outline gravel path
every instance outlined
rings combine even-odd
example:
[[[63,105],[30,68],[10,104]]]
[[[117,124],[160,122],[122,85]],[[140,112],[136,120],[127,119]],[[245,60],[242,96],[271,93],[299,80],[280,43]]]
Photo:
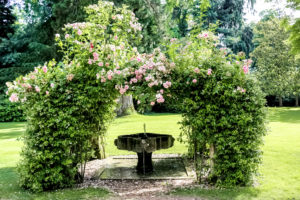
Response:
[[[150,200],[148,199],[161,200],[198,200],[200,198],[190,197],[184,197],[166,196],[168,192],[176,188],[185,187],[194,185],[194,179],[174,180],[142,180],[138,179],[134,180],[107,180],[93,179],[99,168],[103,167],[108,163],[108,158],[103,160],[94,160],[87,163],[86,168],[85,179],[84,183],[78,185],[79,188],[93,187],[94,188],[105,188],[114,194],[110,199],[122,200],[127,199]],[[178,157],[178,154],[167,154],[165,155],[154,155],[154,157],[162,158],[163,157],[167,158],[174,157]],[[132,158],[137,157],[133,155],[129,155],[127,156],[118,156],[118,158]]]

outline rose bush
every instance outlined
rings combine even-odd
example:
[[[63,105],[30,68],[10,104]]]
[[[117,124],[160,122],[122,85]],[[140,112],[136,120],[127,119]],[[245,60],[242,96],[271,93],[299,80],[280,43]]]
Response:
[[[88,14],[87,23],[81,23],[69,24],[64,27],[65,36],[56,35],[57,43],[64,55],[62,63],[51,61],[43,66],[36,67],[34,71],[18,78],[12,83],[8,83],[8,92],[10,102],[21,102],[28,121],[27,131],[24,137],[25,146],[22,152],[22,159],[19,166],[20,182],[23,187],[36,191],[53,189],[71,186],[77,181],[83,181],[85,163],[93,153],[92,145],[94,138],[100,136],[102,140],[108,124],[112,119],[117,97],[122,94],[134,91],[142,105],[150,106],[164,101],[163,95],[164,89],[171,86],[168,77],[171,66],[158,48],[152,55],[140,54],[130,44],[138,43],[141,27],[133,13],[125,8],[115,8],[112,3],[99,1],[98,5],[93,5],[86,8]],[[147,84],[147,90],[141,89]],[[81,171],[77,173],[79,164]]]
[[[251,182],[260,162],[262,138],[265,133],[265,115],[264,108],[265,102],[264,97],[256,81],[249,73],[249,67],[252,60],[242,60],[243,57],[232,55],[227,55],[226,49],[220,49],[216,47],[218,44],[217,38],[211,33],[206,32],[191,37],[190,40],[184,43],[172,40],[169,52],[170,58],[177,66],[172,72],[172,80],[175,80],[172,89],[172,96],[174,103],[179,106],[183,114],[181,140],[187,143],[190,155],[194,157],[197,170],[198,178],[201,182],[207,181],[222,186],[232,186],[239,185],[243,186]]]

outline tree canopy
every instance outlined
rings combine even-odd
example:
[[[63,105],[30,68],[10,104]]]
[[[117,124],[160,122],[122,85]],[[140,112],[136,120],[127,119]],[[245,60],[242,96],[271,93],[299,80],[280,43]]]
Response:
[[[273,95],[277,96],[280,100],[280,105],[282,105],[282,97],[288,94],[291,74],[294,69],[294,56],[290,52],[290,47],[285,41],[288,39],[289,35],[285,30],[280,24],[280,19],[274,17],[267,20],[262,20],[255,26],[254,31],[254,43],[257,45],[255,49],[251,54],[251,56],[255,62],[256,68],[255,73],[259,80],[262,88],[264,92],[268,95]]]

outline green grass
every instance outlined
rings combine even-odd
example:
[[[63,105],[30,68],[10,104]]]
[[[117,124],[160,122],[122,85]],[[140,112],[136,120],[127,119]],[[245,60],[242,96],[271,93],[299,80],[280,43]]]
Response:
[[[261,175],[258,179],[258,185],[254,187],[239,188],[233,189],[212,189],[208,190],[196,188],[187,190],[177,190],[171,195],[195,196],[207,199],[300,199],[300,108],[271,108],[269,111],[269,133],[265,138],[263,164],[260,168]],[[76,189],[67,189],[50,192],[46,192],[35,194],[22,190],[17,183],[18,177],[16,171],[16,165],[19,159],[19,153],[23,142],[17,140],[23,133],[25,129],[25,123],[0,123],[0,198],[7,199],[93,199],[106,198],[109,194],[105,190],[89,188],[80,190]],[[128,154],[131,152],[117,150],[113,143],[114,139],[119,135],[143,132],[143,124],[146,123],[147,132],[172,134],[176,139],[180,132],[177,122],[180,121],[180,115],[172,114],[161,114],[139,115],[135,114],[128,116],[116,119],[111,126],[107,134],[107,146],[106,150],[108,155],[113,155]],[[182,153],[186,152],[185,146],[175,141],[175,145],[169,149],[156,152],[158,153]]]
[[[135,114],[118,118],[113,122],[108,131],[106,138],[106,148],[108,156],[115,155],[135,154],[134,152],[124,151],[118,150],[114,144],[114,140],[120,135],[132,134],[136,133],[140,133],[144,132],[144,122],[146,125],[146,132],[155,133],[172,134],[174,138],[178,138],[180,133],[180,125],[177,123],[181,120],[181,116],[177,114],[164,113],[162,114],[153,114],[143,115]],[[161,153],[159,154],[168,153],[185,153],[186,149],[185,145],[175,140],[174,146],[168,149],[164,150],[157,151],[154,153]]]

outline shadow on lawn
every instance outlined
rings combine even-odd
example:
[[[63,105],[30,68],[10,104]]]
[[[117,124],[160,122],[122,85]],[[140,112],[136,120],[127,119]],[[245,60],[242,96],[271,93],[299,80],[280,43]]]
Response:
[[[291,123],[300,123],[300,108],[277,108],[275,109],[269,109],[268,112],[268,118],[270,122],[274,122]]]
[[[66,199],[70,200],[85,199],[102,199],[110,194],[107,190],[100,188],[87,188],[83,189],[75,188],[68,188],[59,190],[51,191],[36,193],[31,192],[22,188],[18,184],[18,175],[16,171],[16,167],[7,167],[3,168],[0,168],[0,199],[26,200],[30,200],[34,199],[45,200],[51,199],[56,200]]]
[[[245,199],[250,199],[257,198],[261,192],[257,189],[252,187],[243,187],[232,189],[205,189],[198,187],[200,188],[194,187],[196,188],[178,189],[175,190],[170,193],[172,195],[187,197],[196,197],[202,199],[210,199],[217,200],[215,199],[222,200]]]
[[[3,139],[11,139],[16,138],[16,139],[20,137],[24,134],[25,130],[22,128],[8,128],[0,130],[0,140]]]

